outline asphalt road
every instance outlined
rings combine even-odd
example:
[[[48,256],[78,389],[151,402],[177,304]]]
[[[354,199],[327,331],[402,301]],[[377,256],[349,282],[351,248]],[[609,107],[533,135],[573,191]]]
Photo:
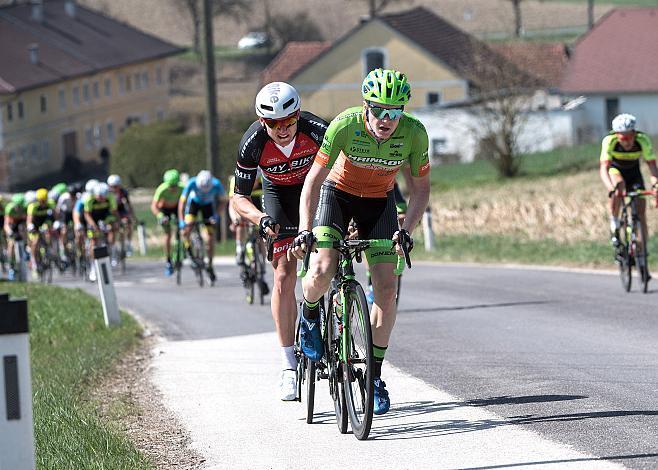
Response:
[[[401,301],[395,331],[387,353],[388,364],[383,374],[392,398],[392,423],[375,420],[372,439],[395,441],[413,440],[420,449],[438,448],[453,460],[433,460],[429,468],[506,468],[543,465],[580,468],[587,464],[597,468],[612,464],[635,468],[658,468],[658,291],[624,293],[616,275],[527,268],[450,265],[418,263],[404,275]],[[229,350],[237,357],[244,357],[244,367],[247,371],[254,343],[270,345],[254,356],[255,374],[274,382],[276,374],[262,371],[279,367],[269,306],[246,306],[236,269],[226,259],[218,268],[218,286],[202,289],[195,286],[189,270],[183,287],[161,276],[162,265],[150,262],[130,263],[128,275],[115,277],[120,305],[136,312],[168,340],[163,348],[175,362],[158,364],[156,377],[169,405],[187,418],[183,420],[191,429],[204,417],[181,405],[185,397],[182,371],[206,356],[212,365],[209,370],[195,370],[204,377],[225,371],[240,358],[212,364],[212,352]],[[449,421],[457,434],[467,428],[471,439],[483,439],[487,431],[523,430],[527,435],[511,437],[509,444],[492,445],[490,437],[478,442],[477,448],[491,448],[489,454],[459,458],[446,446],[446,411],[454,408],[487,412],[482,416],[465,416]],[[214,453],[218,436],[209,439],[208,432],[192,430],[193,439],[202,452]],[[529,442],[536,438],[562,447],[543,456],[537,449],[518,455],[501,450],[535,449]],[[324,426],[322,434],[339,437],[352,448],[360,445],[353,437],[339,436],[334,426]],[[290,407],[271,416],[274,429],[280,429]],[[267,430],[262,410],[254,419]],[[306,437],[313,436],[315,428],[300,427]],[[285,468],[287,461],[271,461],[269,466]],[[226,380],[218,380],[214,387],[222,387]],[[210,400],[205,407],[221,406]],[[88,283],[84,288],[92,292],[96,289]],[[406,418],[404,426],[393,418]],[[62,283],[71,286],[80,284],[66,280]],[[394,406],[404,397],[404,406]],[[248,381],[245,391],[255,387]],[[465,442],[455,443],[463,450]]]

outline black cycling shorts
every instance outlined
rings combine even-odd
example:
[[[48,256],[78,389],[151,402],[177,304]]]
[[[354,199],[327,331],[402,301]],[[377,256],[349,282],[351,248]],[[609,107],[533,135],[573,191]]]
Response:
[[[349,222],[353,219],[357,227],[359,239],[392,239],[394,234],[399,228],[394,194],[392,190],[388,192],[386,198],[366,198],[353,195],[336,188],[334,182],[327,180],[322,185],[318,207],[314,221],[314,232],[320,241],[346,237]],[[396,262],[395,250],[369,248],[366,252],[369,263],[388,262]],[[319,229],[326,226],[328,229]]]
[[[211,225],[211,219],[216,218],[214,207],[212,203],[204,204],[199,204],[193,200],[188,200],[188,204],[187,202],[184,213],[186,224],[191,222],[189,215],[196,217],[200,211],[203,218],[203,222],[207,225]]]
[[[294,239],[298,232],[299,222],[299,205],[301,193],[303,185],[271,185],[264,190],[263,197],[263,211],[271,217],[280,226],[278,235],[273,244],[273,259],[279,258],[285,255],[287,251],[292,245]]]
[[[622,177],[628,191],[635,190],[644,190],[645,187],[639,164],[629,167],[624,168],[613,161],[608,171],[610,173],[619,173]]]

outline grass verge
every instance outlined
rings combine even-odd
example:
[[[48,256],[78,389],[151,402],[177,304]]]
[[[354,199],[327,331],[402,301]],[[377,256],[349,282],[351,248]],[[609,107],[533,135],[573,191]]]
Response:
[[[105,328],[101,306],[98,301],[80,290],[73,290],[35,284],[0,284],[1,291],[10,293],[13,298],[23,297],[28,299],[29,311],[34,420],[37,468],[114,469],[120,468],[149,469],[152,465],[135,448],[120,430],[118,423],[104,421],[100,417],[95,404],[87,399],[89,392],[109,370],[115,361],[138,343],[139,324],[131,317],[123,313],[121,327]]]
[[[616,269],[613,259],[613,248],[604,242],[586,241],[579,241],[568,243],[558,241],[553,239],[533,240],[522,240],[512,237],[492,235],[454,235],[454,236],[437,236],[435,249],[431,252],[425,251],[419,243],[419,252],[413,254],[417,259],[450,262],[512,263],[595,268]],[[653,237],[649,243],[649,253],[658,253],[658,237]],[[422,239],[422,235],[416,234],[416,239]]]

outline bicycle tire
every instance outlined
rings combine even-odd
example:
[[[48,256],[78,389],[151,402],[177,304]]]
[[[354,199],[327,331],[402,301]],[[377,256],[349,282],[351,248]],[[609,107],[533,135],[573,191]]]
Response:
[[[304,357],[306,364],[305,372],[306,376],[304,380],[306,381],[306,404],[307,402],[306,411],[306,420],[307,424],[312,424],[314,416],[314,403],[317,375],[317,363],[308,359],[309,358]]]
[[[635,257],[636,259],[636,265],[640,278],[642,285],[642,289],[643,293],[648,293],[648,284],[649,280],[648,273],[648,262],[646,254],[646,240],[643,239],[643,248],[641,252],[637,248],[637,242],[636,245]],[[634,224],[635,237],[637,241],[638,235],[642,237],[642,224],[640,220],[636,220]]]
[[[398,275],[397,278],[397,282],[396,301],[396,306],[399,305],[400,294],[401,290],[401,285],[402,275]]]
[[[119,248],[119,255],[121,270],[121,274],[125,274],[126,272],[126,260],[125,239],[125,233],[124,235],[122,231]]]
[[[372,425],[374,401],[374,385],[372,373],[373,359],[372,334],[368,306],[363,289],[357,281],[350,281],[343,286],[346,293],[347,324],[343,327],[343,335],[349,335],[342,341],[348,341],[348,356],[347,361],[343,363],[343,379],[347,409],[353,433],[358,440],[363,440],[367,439]]]
[[[257,241],[256,246],[255,256],[256,268],[256,277],[259,289],[259,293],[260,305],[265,305],[265,269],[264,262],[265,256],[262,252],[261,245]]]
[[[631,268],[631,257],[630,253],[631,245],[631,241],[628,235],[627,224],[627,220],[623,220],[619,230],[619,239],[620,245],[618,249],[618,258],[620,274],[620,278],[623,289],[627,292],[630,292],[632,283]]]
[[[346,434],[348,427],[348,415],[343,384],[339,374],[339,359],[338,350],[340,342],[338,333],[336,312],[333,299],[337,294],[336,290],[332,290],[328,297],[327,309],[328,313],[325,318],[325,333],[324,337],[325,351],[325,358],[327,362],[327,372],[329,383],[330,394],[334,403],[334,409],[336,416],[336,423],[341,434]]]
[[[294,349],[295,356],[297,360],[297,367],[296,369],[297,373],[296,377],[297,381],[296,401],[302,402],[302,396],[303,384],[305,377],[306,359],[301,351],[300,340],[300,328],[299,317],[296,322]]]

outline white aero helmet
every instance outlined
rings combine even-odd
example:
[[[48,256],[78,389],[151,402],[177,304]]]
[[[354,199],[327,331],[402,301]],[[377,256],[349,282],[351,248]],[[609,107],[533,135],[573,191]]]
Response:
[[[196,184],[199,189],[204,192],[208,192],[211,188],[212,184],[212,174],[207,170],[202,170],[197,174],[196,179]]]
[[[93,191],[94,196],[99,197],[106,197],[108,196],[109,188],[107,184],[102,182],[100,182],[94,186]]]
[[[630,114],[623,113],[616,116],[612,121],[612,130],[615,132],[629,132],[635,130],[636,122],[636,117]]]
[[[25,193],[25,204],[26,206],[36,201],[36,191],[32,190],[30,190]]]
[[[87,181],[85,185],[85,190],[87,193],[91,193],[93,192],[93,188],[100,182],[96,179],[91,179]]]
[[[109,176],[107,180],[107,184],[110,186],[117,186],[121,184],[121,180],[120,176],[116,174],[113,174]]]
[[[256,96],[255,105],[256,112],[259,117],[273,119],[280,119],[289,116],[300,109],[301,101],[298,93],[292,86],[284,82],[273,82],[266,85],[260,90]]]

